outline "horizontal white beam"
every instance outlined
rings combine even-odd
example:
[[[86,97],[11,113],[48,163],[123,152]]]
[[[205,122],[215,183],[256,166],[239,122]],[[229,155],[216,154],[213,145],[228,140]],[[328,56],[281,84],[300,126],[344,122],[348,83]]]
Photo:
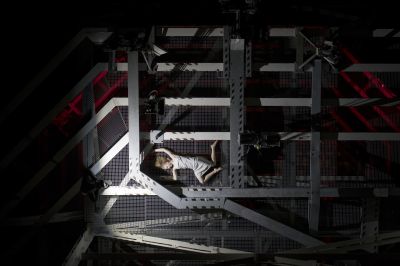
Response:
[[[396,133],[368,132],[321,132],[321,140],[328,140],[351,141],[355,140],[374,141],[400,141],[400,133]],[[230,140],[230,132],[165,132],[157,139],[164,140]],[[277,132],[281,137],[282,141],[286,140],[297,141],[310,141],[310,132]]]
[[[175,67],[179,66],[180,68],[184,65],[183,71],[194,71],[205,72],[207,71],[212,72],[219,71],[223,71],[223,63],[199,63],[189,62],[185,64],[172,62],[165,62],[161,63],[157,63],[157,71],[163,71],[167,72],[172,71]],[[400,72],[400,64],[354,64],[341,71],[346,72],[363,72],[367,71],[372,72]],[[266,64],[257,64],[253,69],[263,72],[297,72],[296,63],[268,63]],[[127,71],[128,67],[127,63],[117,63],[117,71]],[[139,64],[140,71],[146,71],[147,69],[146,64]],[[311,71],[311,68],[302,69],[307,72]]]
[[[245,105],[250,106],[310,106],[311,99],[307,98],[245,98]],[[230,98],[165,98],[165,105],[173,105],[196,106],[230,106]]]
[[[184,64],[184,66],[183,71],[195,71],[204,72],[208,71],[210,72],[219,71],[223,71],[223,63],[190,63],[190,62],[183,64],[181,63],[177,63],[171,62],[169,63],[157,63],[156,66],[156,71],[163,72],[161,71],[167,72],[171,71],[176,67],[182,68]],[[117,63],[117,71],[128,71],[128,64],[126,63]],[[139,64],[139,70],[141,71],[145,71],[148,69],[147,68],[146,64],[141,63],[143,64]]]
[[[189,197],[197,197],[204,198],[210,197],[212,198],[217,197],[230,198],[228,197],[245,198],[305,198],[309,197],[311,193],[309,188],[249,188],[239,189],[224,187],[191,188],[183,187],[182,190],[184,196]],[[360,188],[355,189],[351,188],[321,188],[320,193],[321,197],[373,197],[377,197],[400,196],[400,189],[388,188],[368,188],[364,189]]]
[[[348,72],[396,72],[400,72],[400,64],[354,64],[341,71]]]
[[[296,28],[270,28],[269,31],[269,36],[272,37],[296,37]]]
[[[110,186],[102,191],[99,195],[106,196],[122,196],[120,195],[127,196],[148,195],[156,195],[156,194],[147,189],[134,186]]]
[[[197,31],[198,32],[199,28],[191,27],[184,28],[180,27],[181,28],[175,27],[164,27],[160,29],[164,36],[171,37],[192,37],[196,36]],[[209,37],[223,37],[224,33],[224,32],[223,28],[208,28],[208,33],[204,34]]]
[[[398,99],[369,98],[328,98],[326,99],[321,99],[321,104],[324,106],[358,106],[375,105],[388,106],[397,104],[400,100]],[[311,98],[245,98],[245,106],[292,106],[311,107]],[[227,107],[230,106],[230,98],[164,98],[165,105],[170,106],[170,105],[179,106],[223,106]],[[145,99],[141,99],[141,104],[144,104]]]
[[[230,132],[164,132],[163,135],[164,140],[230,140]]]
[[[395,29],[392,28],[387,28],[389,29],[377,29],[373,30],[373,34],[372,32],[373,37],[385,37],[391,32]]]
[[[367,141],[400,141],[400,133],[393,133],[371,132],[331,132],[333,133],[327,132],[321,132],[321,140],[326,139],[332,140],[347,141],[354,141],[358,140]],[[310,132],[280,132],[281,140],[305,141],[310,141]]]

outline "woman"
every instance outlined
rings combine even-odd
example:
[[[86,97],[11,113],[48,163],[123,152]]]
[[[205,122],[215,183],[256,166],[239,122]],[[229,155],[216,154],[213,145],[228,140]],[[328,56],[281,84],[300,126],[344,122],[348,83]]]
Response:
[[[155,149],[155,152],[164,152],[171,158],[167,158],[159,156],[156,159],[155,166],[161,168],[165,170],[172,169],[173,179],[177,181],[177,169],[192,169],[196,177],[201,184],[205,184],[210,178],[222,170],[222,167],[216,167],[216,161],[215,148],[219,140],[216,140],[211,146],[211,158],[212,162],[202,157],[182,156],[177,155],[165,148],[161,148]]]

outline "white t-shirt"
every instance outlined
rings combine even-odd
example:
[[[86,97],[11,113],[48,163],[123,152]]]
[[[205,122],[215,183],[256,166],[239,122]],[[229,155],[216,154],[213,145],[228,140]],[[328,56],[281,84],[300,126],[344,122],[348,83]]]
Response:
[[[178,156],[176,155],[173,160],[173,168],[178,169],[191,169],[193,170],[196,177],[202,177],[204,173],[212,167],[213,167],[213,163],[206,159],[202,157],[179,156]]]

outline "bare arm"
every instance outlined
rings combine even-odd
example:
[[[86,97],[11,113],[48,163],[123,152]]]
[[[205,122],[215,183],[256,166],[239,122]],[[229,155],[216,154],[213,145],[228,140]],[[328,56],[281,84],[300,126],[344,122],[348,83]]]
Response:
[[[154,152],[163,152],[167,154],[171,159],[174,159],[176,155],[169,150],[165,148],[159,148],[154,150],[156,151]]]
[[[177,180],[177,169],[173,168],[172,171],[173,176],[173,180]]]

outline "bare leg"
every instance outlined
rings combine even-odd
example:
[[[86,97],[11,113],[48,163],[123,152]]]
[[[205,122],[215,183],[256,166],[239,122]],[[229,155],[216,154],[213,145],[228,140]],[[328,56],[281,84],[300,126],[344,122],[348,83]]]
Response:
[[[217,164],[216,159],[215,149],[218,142],[218,140],[216,140],[211,146],[210,144],[211,150],[211,159],[215,166]]]
[[[203,177],[195,175],[198,180],[201,184],[205,184],[204,183]]]
[[[204,178],[204,183],[207,183],[210,178],[215,175],[223,169],[222,167],[217,167],[219,168],[216,168],[211,172],[207,174]]]

